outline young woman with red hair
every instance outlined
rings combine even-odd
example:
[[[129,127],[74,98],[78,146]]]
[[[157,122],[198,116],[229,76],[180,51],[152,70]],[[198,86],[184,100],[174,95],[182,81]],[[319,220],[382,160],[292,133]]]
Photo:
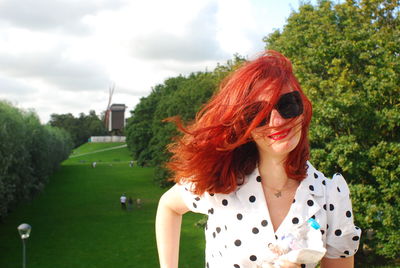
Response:
[[[172,156],[168,164],[176,184],[160,198],[156,220],[157,243],[161,268],[178,267],[179,243],[182,215],[189,210],[209,215],[205,229],[206,245],[206,268],[273,267],[315,267],[322,257],[321,267],[353,267],[353,257],[358,247],[361,230],[354,226],[347,184],[340,174],[335,174],[332,179],[328,179],[308,162],[309,156],[308,131],[312,114],[312,105],[303,92],[293,72],[291,62],[278,52],[269,50],[254,60],[246,63],[223,81],[219,90],[198,114],[193,123],[185,128],[176,120],[184,135],[169,146]],[[295,252],[294,242],[317,251],[311,251],[289,257],[290,249]],[[284,241],[288,242],[287,238],[299,233],[301,229],[303,241],[291,240],[291,247],[284,247]],[[321,227],[318,232],[308,226],[311,219]]]

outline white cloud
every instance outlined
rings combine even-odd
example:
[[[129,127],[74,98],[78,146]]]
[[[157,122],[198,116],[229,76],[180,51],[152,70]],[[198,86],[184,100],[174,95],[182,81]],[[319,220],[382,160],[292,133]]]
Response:
[[[85,24],[82,24],[82,19],[89,14],[94,14],[104,9],[108,10],[116,9],[122,6],[123,2],[118,0],[109,1],[105,0],[87,0],[83,1],[77,0],[37,0],[33,1],[19,0],[2,0],[0,3],[0,17],[2,21],[22,28],[36,30],[57,30],[75,34],[86,34],[89,30]]]
[[[264,0],[172,0],[168,1],[156,0],[139,1],[119,0],[37,0],[33,1],[19,0],[0,0],[0,99],[6,99],[23,108],[35,108],[43,123],[47,121],[51,113],[72,113],[76,115],[94,109],[99,114],[104,110],[108,100],[108,89],[114,82],[116,86],[114,97],[114,103],[125,103],[130,109],[157,84],[163,82],[166,78],[197,71],[212,70],[218,62],[225,63],[235,53],[245,56],[252,56],[262,50],[264,46],[262,39],[275,28],[281,28],[290,12],[290,2],[297,8],[297,0],[270,1]]]

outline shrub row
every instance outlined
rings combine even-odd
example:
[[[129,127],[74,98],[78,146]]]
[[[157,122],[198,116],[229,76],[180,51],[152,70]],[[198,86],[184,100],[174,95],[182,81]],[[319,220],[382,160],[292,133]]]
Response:
[[[39,120],[37,115],[32,111],[24,111],[17,108],[4,101],[0,101],[0,220],[5,217],[12,208],[20,201],[30,199],[43,189],[50,175],[56,170],[60,163],[68,157],[72,148],[72,142],[70,136],[66,131],[53,127],[42,125]]]

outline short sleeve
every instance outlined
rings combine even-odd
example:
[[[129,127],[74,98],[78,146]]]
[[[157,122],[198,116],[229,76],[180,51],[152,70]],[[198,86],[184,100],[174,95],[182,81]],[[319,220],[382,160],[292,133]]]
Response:
[[[208,213],[210,199],[210,195],[208,193],[204,193],[204,194],[200,196],[193,193],[192,191],[193,187],[193,183],[180,183],[175,185],[177,187],[182,199],[187,207],[188,207],[190,211],[197,213],[206,214]]]
[[[353,256],[358,249],[361,232],[361,228],[354,226],[354,221],[349,189],[345,180],[341,174],[338,173],[333,176],[332,180],[327,180],[326,206],[327,210],[327,233],[326,244],[327,252],[325,257],[330,258],[343,258]]]

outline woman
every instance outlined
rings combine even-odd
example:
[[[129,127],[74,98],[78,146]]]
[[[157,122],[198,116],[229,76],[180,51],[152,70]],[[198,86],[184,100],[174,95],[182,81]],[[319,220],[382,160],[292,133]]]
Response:
[[[161,197],[156,218],[157,242],[161,267],[178,267],[179,238],[182,215],[190,210],[208,215],[205,233],[206,239],[206,267],[315,267],[317,263],[298,263],[284,259],[272,260],[271,256],[280,255],[274,250],[281,240],[305,226],[311,217],[320,224],[319,240],[325,253],[321,261],[321,268],[338,267],[353,267],[353,257],[358,247],[361,230],[354,226],[349,192],[346,182],[340,174],[335,174],[332,179],[327,179],[308,162],[309,156],[308,131],[312,113],[311,103],[304,94],[293,73],[290,61],[278,52],[266,51],[262,56],[243,65],[222,83],[218,92],[197,116],[193,124],[186,128],[177,123],[185,134],[169,147],[173,155],[168,165],[173,172],[176,184]]]

